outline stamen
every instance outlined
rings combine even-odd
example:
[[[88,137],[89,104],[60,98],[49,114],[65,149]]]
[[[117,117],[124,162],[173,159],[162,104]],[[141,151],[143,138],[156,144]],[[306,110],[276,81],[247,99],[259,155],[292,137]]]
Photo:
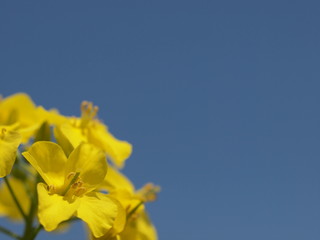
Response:
[[[81,109],[82,113],[86,112],[89,107],[90,103],[91,102],[85,101],[84,100],[81,104]]]
[[[160,191],[161,189],[160,187],[155,185],[151,183],[148,183],[137,192],[137,194],[141,199],[142,201],[147,202],[151,202],[156,200],[157,199],[157,195]]]
[[[76,191],[75,189],[74,195],[79,197],[80,196],[84,193],[85,193],[86,189],[85,187],[79,187]]]
[[[74,174],[75,173],[69,173],[67,177],[68,181],[72,175],[73,175],[73,176],[72,180],[70,182],[62,194],[64,197],[66,194],[74,183],[75,183],[78,178],[80,174],[80,172],[76,172],[75,175],[72,174]]]
[[[74,189],[82,187],[83,183],[82,181],[77,181],[79,182],[74,182],[76,183],[72,184],[72,188],[74,188]]]
[[[0,135],[0,139],[4,139],[6,134],[7,130],[6,128],[2,128],[1,131]]]
[[[47,191],[50,193],[54,193],[56,189],[54,185],[48,185],[47,187]]]
[[[82,111],[81,118],[81,122],[80,127],[84,128],[91,120],[93,120],[97,113],[99,109],[97,106],[93,106],[92,102],[83,101],[81,105],[81,113]]]
[[[67,177],[67,181],[68,180],[74,177],[76,174],[75,172],[71,172],[67,175],[66,179]]]

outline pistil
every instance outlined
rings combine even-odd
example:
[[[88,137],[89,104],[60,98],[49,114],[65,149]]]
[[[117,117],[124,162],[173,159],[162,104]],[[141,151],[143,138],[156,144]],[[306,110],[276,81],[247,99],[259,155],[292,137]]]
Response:
[[[69,183],[65,190],[63,191],[62,195],[65,196],[70,189],[72,185],[76,182],[80,174],[80,172],[76,172],[72,179]]]

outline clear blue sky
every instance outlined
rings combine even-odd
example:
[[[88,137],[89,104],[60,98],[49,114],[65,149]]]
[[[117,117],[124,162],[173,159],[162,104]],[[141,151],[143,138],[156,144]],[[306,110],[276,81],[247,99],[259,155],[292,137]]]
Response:
[[[157,202],[149,205],[148,209],[162,240],[195,239],[242,240],[319,240],[320,194],[320,115],[319,111],[320,93],[320,18],[318,1],[162,1],[147,0],[63,1],[8,1],[0,1],[0,92],[5,96],[21,91],[29,93],[36,103],[48,108],[56,107],[65,115],[79,115],[79,103],[83,100],[91,100],[100,107],[100,116],[118,138],[130,141],[134,147],[134,152],[124,171],[138,187],[149,181],[159,184],[163,189]],[[54,236],[47,239],[83,239],[80,225],[76,225],[69,235]]]

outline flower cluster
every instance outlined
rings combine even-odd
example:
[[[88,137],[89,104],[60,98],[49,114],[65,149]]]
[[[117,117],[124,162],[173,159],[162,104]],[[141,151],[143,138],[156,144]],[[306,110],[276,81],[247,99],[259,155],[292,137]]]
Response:
[[[147,214],[144,206],[146,202],[154,201],[159,191],[159,187],[149,183],[137,191],[130,180],[120,172],[132,151],[132,146],[127,142],[116,139],[109,131],[106,125],[97,118],[98,107],[89,102],[81,103],[81,117],[69,117],[62,115],[56,110],[47,110],[40,106],[36,106],[28,95],[23,93],[19,93],[0,100],[0,176],[1,180],[0,193],[0,214],[13,220],[24,221],[25,225],[25,230],[22,236],[16,234],[1,226],[0,231],[16,239],[34,240],[41,229],[48,231],[57,231],[77,220],[83,221],[88,228],[88,239],[97,240],[157,240],[156,231]]]

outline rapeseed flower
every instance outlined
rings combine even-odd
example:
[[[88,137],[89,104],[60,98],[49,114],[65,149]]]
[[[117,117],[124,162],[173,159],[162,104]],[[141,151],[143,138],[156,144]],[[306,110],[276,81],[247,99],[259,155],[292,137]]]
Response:
[[[120,168],[124,166],[124,162],[130,155],[132,151],[132,146],[128,142],[119,140],[114,137],[108,130],[108,127],[104,124],[98,119],[96,117],[98,111],[98,107],[92,105],[92,103],[84,101],[81,106],[81,118],[71,117],[68,122],[66,122],[57,126],[54,131],[57,142],[62,146],[65,151],[67,155],[76,147],[82,142],[90,143],[96,146],[104,151],[109,159],[118,167]]]
[[[10,130],[15,131],[21,134],[23,143],[27,143],[30,139],[30,138],[34,137],[41,126],[44,122],[48,122],[50,124],[60,124],[66,121],[66,118],[60,115],[57,110],[52,110],[48,111],[40,106],[36,106],[32,100],[27,94],[23,93],[18,93],[5,98],[0,100],[0,126],[6,127],[6,129]]]
[[[159,188],[149,183],[138,191],[126,176],[120,172],[132,151],[131,143],[117,139],[109,132],[108,128],[97,116],[98,108],[89,102],[83,102],[81,106],[81,117],[67,117],[62,115],[56,110],[47,110],[40,106],[36,105],[26,93],[18,93],[3,99],[0,95],[0,178],[3,178],[0,184],[0,215],[15,221],[23,220],[25,224],[23,235],[17,234],[0,225],[0,233],[5,234],[15,239],[23,239],[34,240],[41,229],[48,231],[58,231],[67,226],[76,219],[84,221],[88,227],[90,240],[157,240],[157,233],[146,212],[145,203],[156,199]]]
[[[69,219],[74,215],[86,222],[95,237],[100,237],[112,228],[119,211],[119,205],[115,203],[115,200],[104,194],[95,191],[96,187],[103,181],[107,171],[107,166],[104,153],[92,145],[84,143],[75,148],[67,158],[59,145],[51,142],[40,141],[33,144],[28,151],[23,153],[23,155],[42,177],[45,183],[39,183],[37,187],[39,204],[38,211],[39,221],[48,232],[56,229],[60,223]]]
[[[157,233],[155,228],[147,214],[144,204],[147,202],[155,201],[160,188],[150,183],[145,185],[144,187],[136,191],[130,180],[116,169],[109,167],[108,173],[99,188],[110,193],[110,196],[118,200],[125,211],[126,219],[126,223],[122,231],[111,231],[100,238],[97,238],[91,235],[91,240],[157,240]]]

